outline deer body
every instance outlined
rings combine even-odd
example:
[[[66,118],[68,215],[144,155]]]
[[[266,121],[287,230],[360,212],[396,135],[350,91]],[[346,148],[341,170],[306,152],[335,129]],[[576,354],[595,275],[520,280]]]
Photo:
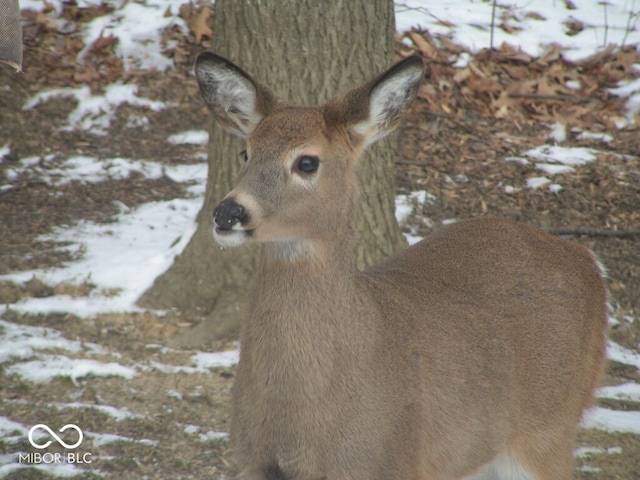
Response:
[[[379,479],[452,480],[466,479],[567,480],[572,477],[574,437],[580,415],[589,404],[603,365],[607,297],[599,266],[590,252],[578,245],[551,236],[532,227],[496,219],[465,221],[443,228],[420,243],[363,272],[356,272],[351,248],[355,187],[355,165],[362,149],[393,128],[414,97],[422,75],[422,62],[409,58],[367,84],[320,107],[290,107],[226,59],[207,53],[200,56],[195,67],[203,95],[220,124],[247,139],[248,166],[234,189],[216,209],[214,236],[224,246],[236,246],[251,240],[263,244],[259,268],[241,331],[241,354],[233,396],[232,439],[242,479],[261,480]]]

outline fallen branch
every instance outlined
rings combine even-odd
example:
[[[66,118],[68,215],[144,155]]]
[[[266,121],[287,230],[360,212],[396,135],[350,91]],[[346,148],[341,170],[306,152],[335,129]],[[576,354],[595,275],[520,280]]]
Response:
[[[586,227],[554,227],[547,230],[552,234],[560,236],[583,236],[596,237],[619,238],[628,238],[640,236],[640,229],[632,230],[609,230]]]
[[[425,162],[416,161],[396,160],[395,160],[394,164],[398,165],[419,166],[428,166],[430,162],[423,161]]]
[[[510,98],[528,98],[541,100],[562,101],[572,101],[580,103],[588,103],[593,99],[586,97],[580,97],[569,95],[560,95],[538,94],[511,93],[510,93],[508,96]]]

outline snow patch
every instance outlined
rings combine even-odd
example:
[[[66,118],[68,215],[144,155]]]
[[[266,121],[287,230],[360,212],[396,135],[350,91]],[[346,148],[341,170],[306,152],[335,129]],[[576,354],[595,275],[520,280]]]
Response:
[[[591,148],[581,147],[568,147],[544,145],[525,151],[524,155],[535,160],[551,163],[558,163],[569,166],[582,166],[587,164],[596,160],[599,151]]]
[[[229,367],[235,366],[239,360],[239,350],[231,350],[228,351],[212,353],[202,352],[198,352],[191,357],[191,361],[198,370],[205,371],[212,368]]]
[[[582,427],[588,429],[595,429],[610,432],[628,433],[635,434],[640,434],[640,411],[618,411],[597,407],[586,411],[581,422]]]
[[[15,374],[26,380],[37,384],[50,382],[54,378],[59,377],[70,378],[73,383],[77,385],[79,379],[89,377],[122,377],[126,379],[131,379],[138,373],[133,369],[114,362],[104,363],[89,359],[75,359],[60,355],[43,355],[38,359],[15,364],[6,368],[7,374]]]
[[[604,387],[597,389],[597,398],[605,398],[628,401],[640,402],[640,384],[634,383],[628,383],[620,385]]]
[[[151,100],[137,96],[137,86],[132,84],[124,84],[117,83],[106,86],[104,95],[92,95],[89,86],[74,88],[64,88],[48,90],[39,92],[25,102],[23,110],[29,110],[58,97],[73,97],[78,104],[69,114],[67,118],[67,124],[61,127],[61,131],[72,131],[76,129],[84,130],[96,135],[107,135],[111,122],[114,118],[117,107],[124,103],[134,106],[148,108],[154,111],[159,111],[167,107],[165,103]]]
[[[527,187],[531,189],[537,189],[547,184],[551,183],[551,180],[549,178],[542,176],[544,177],[536,177],[528,178],[526,182],[527,183]]]
[[[607,340],[607,357],[611,360],[621,363],[634,366],[640,370],[640,354],[632,350],[627,349],[621,346],[610,340]]]
[[[167,141],[175,145],[181,144],[202,145],[207,145],[209,138],[209,133],[204,130],[189,130],[172,135],[167,138]]]
[[[629,35],[636,27],[638,17],[634,10],[633,2],[608,2],[603,16],[603,5],[597,2],[571,2],[571,9],[568,2],[499,2],[495,11],[496,22],[501,22],[513,28],[492,28],[492,2],[478,2],[463,0],[440,2],[426,2],[422,0],[404,0],[395,3],[396,31],[405,32],[415,27],[428,31],[435,38],[443,36],[473,53],[490,47],[492,36],[494,49],[504,43],[516,46],[533,57],[540,57],[551,45],[559,45],[563,47],[562,56],[570,61],[581,60],[605,48],[608,44],[627,45],[639,45],[638,35]],[[567,26],[569,22],[580,22],[583,26],[582,30],[567,36]],[[629,25],[630,18],[635,20]]]

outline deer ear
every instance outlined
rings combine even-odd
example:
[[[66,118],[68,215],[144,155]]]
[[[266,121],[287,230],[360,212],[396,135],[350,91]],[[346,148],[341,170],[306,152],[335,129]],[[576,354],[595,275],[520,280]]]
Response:
[[[247,138],[278,101],[276,96],[268,89],[255,81],[240,68],[228,60],[210,52],[203,52],[196,58],[195,71],[201,93],[207,105],[220,125],[228,131],[243,138]]]
[[[415,98],[422,79],[424,75],[424,64],[421,58],[417,56],[411,56],[396,64],[388,70],[370,82],[352,91],[343,99],[346,110],[343,118],[352,134],[363,141],[365,147],[380,139],[395,129]]]

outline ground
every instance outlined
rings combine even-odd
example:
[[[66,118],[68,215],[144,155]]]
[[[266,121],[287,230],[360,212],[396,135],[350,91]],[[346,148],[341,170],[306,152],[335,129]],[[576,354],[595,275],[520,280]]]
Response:
[[[398,38],[397,56],[420,53],[428,64],[427,80],[400,134],[396,173],[398,195],[427,191],[402,225],[408,234],[424,236],[447,220],[492,215],[527,222],[567,236],[591,248],[607,268],[613,320],[609,338],[635,354],[640,350],[640,135],[636,122],[619,128],[626,114],[625,100],[607,90],[639,76],[640,53],[634,48],[612,49],[577,64],[564,61],[558,50],[536,59],[507,46],[475,55],[466,68],[453,68],[448,58],[460,52],[458,46],[433,39],[424,31]],[[130,209],[147,202],[189,196],[186,186],[166,176],[152,179],[142,175],[93,183],[50,184],[39,175],[73,155],[89,155],[103,159],[118,158],[147,159],[173,166],[201,162],[206,146],[166,143],[166,138],[181,131],[206,129],[210,121],[191,72],[194,56],[208,44],[196,44],[197,26],[185,35],[177,29],[166,30],[176,68],[162,72],[125,69],[113,53],[115,40],[108,37],[91,49],[83,66],[73,61],[83,46],[74,35],[62,35],[34,12],[25,14],[25,71],[20,75],[0,66],[0,146],[10,146],[0,165],[0,192],[0,275],[24,270],[50,268],[83,254],[63,249],[53,240],[41,239],[54,229],[83,220],[109,224],[123,205]],[[1,319],[16,325],[49,327],[82,344],[77,352],[53,348],[50,353],[85,359],[92,343],[106,348],[92,353],[94,359],[138,368],[134,378],[108,377],[56,378],[47,383],[28,382],[5,367],[0,368],[0,415],[29,426],[42,421],[54,425],[81,424],[85,432],[106,432],[123,437],[114,440],[95,434],[83,451],[92,453],[91,473],[82,473],[76,478],[228,478],[234,473],[230,447],[221,432],[228,432],[229,394],[235,372],[233,366],[182,372],[179,367],[193,363],[194,352],[166,349],[167,340],[202,320],[202,312],[102,314],[86,321],[71,314],[32,314],[15,312],[10,306],[27,297],[45,297],[63,293],[81,297],[96,288],[89,279],[79,285],[46,285],[36,278],[24,284],[0,280],[0,303],[9,306]],[[116,80],[138,86],[138,96],[170,105],[162,110],[128,105],[119,106],[105,136],[78,130],[59,130],[76,103],[72,98],[58,98],[24,111],[25,102],[44,89],[88,85],[97,94]],[[576,479],[640,479],[640,435],[582,429],[578,445],[593,448],[577,456]],[[567,166],[556,161],[539,160],[523,153],[545,144],[551,149],[556,142],[563,146],[595,149],[594,159],[554,175],[538,163]],[[640,369],[627,364],[611,361],[603,384],[640,383]],[[32,468],[9,472],[0,460],[0,479],[47,479],[49,474]],[[80,23],[103,13],[104,6],[82,9],[67,5],[62,16]],[[640,411],[640,400],[599,399],[600,406],[623,411]],[[0,457],[30,448],[23,436],[16,443],[0,440]],[[17,176],[8,175],[25,157],[41,157],[39,169],[24,170]],[[117,406],[116,412],[90,408],[54,408],[61,403]],[[551,181],[534,189],[531,181],[546,175]],[[232,344],[209,345],[210,352],[237,347]],[[559,138],[556,123],[565,124],[564,139]]]

